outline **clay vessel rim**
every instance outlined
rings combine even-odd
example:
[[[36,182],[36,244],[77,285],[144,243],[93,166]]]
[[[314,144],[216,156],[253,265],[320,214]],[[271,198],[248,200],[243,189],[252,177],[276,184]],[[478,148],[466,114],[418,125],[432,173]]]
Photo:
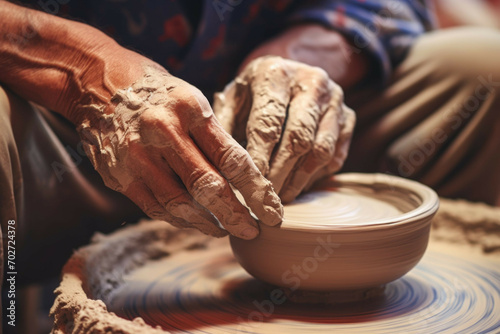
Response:
[[[322,180],[320,186],[316,186],[311,190],[324,190],[342,187],[346,187],[353,188],[358,187],[371,188],[377,191],[385,190],[392,191],[408,192],[408,200],[410,203],[410,196],[417,197],[420,203],[413,209],[398,216],[378,219],[362,224],[339,224],[326,227],[322,226],[315,228],[311,226],[303,227],[295,225],[286,225],[286,220],[279,228],[286,231],[292,231],[314,233],[320,233],[366,231],[380,230],[387,228],[393,228],[396,226],[422,222],[431,223],[426,219],[430,217],[437,211],[439,204],[439,199],[435,191],[429,187],[418,182],[400,177],[384,174],[347,173],[335,175],[327,179]],[[266,228],[276,228],[267,226],[261,223],[261,227]]]

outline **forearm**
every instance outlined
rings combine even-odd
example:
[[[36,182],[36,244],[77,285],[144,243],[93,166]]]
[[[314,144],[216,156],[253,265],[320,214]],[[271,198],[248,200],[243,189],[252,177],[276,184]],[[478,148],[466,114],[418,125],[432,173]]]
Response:
[[[261,56],[270,55],[274,55],[279,56],[322,68],[328,73],[331,79],[345,89],[349,88],[364,79],[368,73],[369,59],[362,51],[352,47],[344,37],[339,33],[316,24],[306,24],[293,27],[259,47],[247,57],[241,67],[241,69],[252,60]]]
[[[58,112],[73,122],[77,122],[87,115],[84,114],[97,111],[107,112],[103,106],[109,105],[110,99],[117,90],[130,86],[142,73],[142,64],[148,59],[121,47],[113,40],[101,32],[87,25],[67,20],[43,13],[14,5],[5,1],[0,1],[0,16],[2,20],[0,24],[0,82],[21,96]],[[110,73],[121,73],[114,76]]]

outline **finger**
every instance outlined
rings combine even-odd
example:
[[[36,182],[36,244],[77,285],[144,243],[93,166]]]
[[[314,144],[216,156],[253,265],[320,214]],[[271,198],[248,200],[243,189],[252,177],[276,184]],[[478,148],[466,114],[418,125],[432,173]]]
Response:
[[[293,201],[301,192],[316,172],[327,165],[333,158],[335,154],[337,140],[339,136],[338,111],[332,106],[327,112],[322,119],[318,129],[318,132],[312,150],[303,157],[302,161],[297,162],[289,177],[286,181],[280,194],[284,203]]]
[[[237,77],[236,79],[226,86],[223,92],[216,93],[214,97],[214,103],[213,107],[214,113],[224,129],[234,137],[236,141],[241,142],[246,141],[246,124],[247,124],[252,101],[251,102],[250,90],[247,82],[242,77]]]
[[[283,210],[280,199],[274,191],[271,184],[259,171],[248,153],[226,132],[222,128],[216,119],[214,118],[206,121],[205,124],[200,125],[193,129],[192,135],[195,141],[212,163],[221,173],[242,195],[247,205],[252,211],[264,224],[273,226],[282,222]],[[206,138],[212,138],[212,140],[206,140]]]
[[[283,125],[285,121],[287,108],[290,98],[289,84],[290,78],[285,64],[265,64],[270,60],[264,59],[261,61],[252,63],[252,76],[250,82],[252,94],[252,104],[246,130],[247,144],[246,148],[257,167],[265,177],[269,170],[269,162],[274,149],[281,137]]]
[[[286,179],[290,174],[299,159],[313,148],[319,121],[328,108],[330,98],[328,86],[328,78],[326,75],[317,77],[317,71],[307,77],[301,80],[302,84],[297,89],[290,103],[287,122],[280,145],[276,153],[271,162],[271,168],[268,177],[277,192],[279,193]]]
[[[212,213],[219,221],[228,232],[237,237],[245,239],[253,239],[258,235],[259,231],[257,223],[251,216],[247,209],[240,203],[231,189],[227,181],[207,159],[202,153],[190,137],[186,137],[182,134],[178,134],[168,139],[169,145],[164,148],[164,156],[172,170],[179,176],[187,190],[196,201]],[[202,136],[201,142],[212,142],[214,139],[206,140],[211,136]],[[228,136],[230,136],[220,128]]]
[[[142,178],[153,194],[158,202],[169,214],[206,234],[217,237],[224,237],[228,232],[219,227],[219,223],[215,217],[197,202],[193,198],[187,191],[165,161],[159,158],[149,165],[147,169],[143,169],[144,173]]]
[[[335,154],[333,158],[330,162],[326,167],[331,175],[332,174],[340,170],[342,167],[347,157],[352,137],[354,130],[356,120],[356,116],[354,111],[345,105],[343,105],[343,111],[344,121],[341,129],[339,138],[335,150]]]
[[[123,194],[133,201],[146,215],[153,219],[163,220],[174,226],[178,228],[184,228],[188,227],[187,222],[177,219],[167,212],[165,209],[156,199],[149,188],[141,181],[134,181],[129,185],[127,189]]]
[[[236,102],[234,98],[234,94],[236,89],[234,81],[232,81],[226,86],[222,92],[218,92],[214,94],[213,111],[216,117],[227,132],[232,134],[232,131],[234,127],[236,113],[232,111],[234,111]]]
[[[339,138],[336,145],[334,157],[327,165],[320,169],[313,175],[304,188],[305,190],[309,189],[313,186],[315,182],[324,177],[328,175],[331,175],[341,169],[344,162],[347,157],[350,144],[351,140],[354,130],[356,118],[354,111],[347,106],[343,105],[345,117],[345,121],[341,130]]]
[[[334,158],[336,151],[336,145],[340,136],[341,129],[344,125],[345,121],[343,106],[343,93],[341,88],[330,80],[328,83],[328,90],[330,95],[325,114],[321,119],[314,142],[312,150],[306,154],[304,158],[297,162],[287,179],[280,193],[280,196],[284,202],[289,202],[297,197],[315,173],[330,162]]]

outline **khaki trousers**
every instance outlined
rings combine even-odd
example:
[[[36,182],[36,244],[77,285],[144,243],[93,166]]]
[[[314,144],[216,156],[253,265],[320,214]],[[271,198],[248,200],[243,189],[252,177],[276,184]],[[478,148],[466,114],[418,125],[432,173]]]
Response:
[[[433,187],[443,196],[465,198],[499,204],[500,184],[500,33],[492,30],[466,28],[429,33],[418,40],[403,63],[399,65],[387,87],[378,91],[375,87],[346,93],[347,103],[357,112],[358,120],[350,154],[343,171],[385,172],[417,179]],[[31,104],[0,88],[0,216],[5,247],[7,220],[16,220],[16,264],[18,284],[35,281],[56,274],[75,248],[86,243],[95,231],[109,232],[124,222],[135,220],[142,214],[127,198],[106,188],[86,158],[72,125],[55,115]]]
[[[475,201],[481,201],[500,206],[500,32],[483,28],[458,28],[429,33],[418,39],[403,62],[397,68],[387,87],[382,90],[373,88],[355,92],[346,92],[347,104],[355,110],[358,120],[349,155],[343,170],[348,171],[389,173],[415,179],[432,187],[442,196],[464,198]]]

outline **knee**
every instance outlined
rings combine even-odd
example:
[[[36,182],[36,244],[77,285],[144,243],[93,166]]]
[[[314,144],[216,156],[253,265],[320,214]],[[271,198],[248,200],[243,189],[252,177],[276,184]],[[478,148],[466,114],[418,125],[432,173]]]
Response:
[[[2,225],[8,219],[16,219],[16,199],[20,192],[21,182],[16,182],[20,177],[19,173],[20,169],[20,163],[16,144],[11,123],[11,115],[10,104],[7,92],[0,87],[0,215]]]
[[[9,160],[10,152],[13,145],[15,145],[13,132],[12,128],[11,117],[11,111],[9,99],[7,92],[0,86],[0,158],[2,162],[6,159]],[[3,169],[3,162],[2,167]]]
[[[476,27],[461,27],[452,29],[439,30],[423,35],[415,44],[411,51],[419,59],[419,63],[423,66],[430,66],[434,76],[443,77],[456,80],[465,84],[476,81],[480,78],[488,79],[496,84],[495,89],[500,91],[500,67],[497,62],[500,56],[500,31],[495,29]]]

